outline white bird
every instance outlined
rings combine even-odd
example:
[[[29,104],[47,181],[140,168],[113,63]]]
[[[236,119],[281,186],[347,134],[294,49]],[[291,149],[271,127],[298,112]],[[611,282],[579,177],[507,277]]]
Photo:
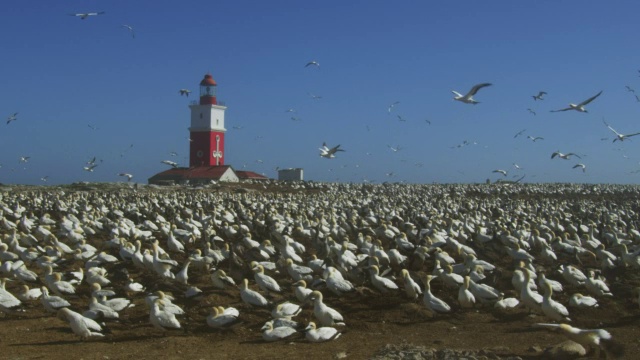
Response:
[[[236,286],[236,285],[233,279],[228,276],[227,275],[222,269],[216,269],[211,275],[212,285],[213,283],[214,288],[222,290],[226,289],[229,286]]]
[[[13,113],[12,115],[8,116],[6,124],[8,125],[9,124],[13,121],[16,121],[17,119],[18,112]]]
[[[542,137],[537,136],[535,137],[529,135],[529,136],[526,137],[534,142],[536,142],[538,140],[544,140],[544,138]]]
[[[438,298],[431,293],[430,287],[430,283],[432,279],[432,275],[426,275],[423,280],[423,281],[425,287],[423,300],[424,304],[430,311],[434,312],[443,313],[447,313],[451,311],[450,306],[444,301]]]
[[[607,346],[607,344],[612,344],[613,339],[610,333],[603,329],[580,329],[563,323],[559,324],[540,323],[532,325],[535,327],[541,327],[562,332],[567,338],[595,351],[593,359],[600,359],[600,350],[604,349],[606,353],[615,350],[615,346]],[[608,353],[606,358],[610,358]]]
[[[536,115],[538,114],[532,109],[530,108],[527,108],[528,111],[535,116]]]
[[[41,289],[42,294],[41,301],[45,309],[50,312],[56,312],[60,309],[64,307],[69,307],[71,304],[66,300],[58,296],[50,296],[48,290],[45,286],[42,286]]]
[[[401,273],[403,277],[405,288],[406,293],[408,298],[412,300],[416,300],[422,293],[420,286],[412,279],[410,274],[407,269],[402,269]]]
[[[640,132],[629,134],[622,134],[618,132],[614,129],[603,119],[604,124],[617,136],[613,139],[613,142],[620,141],[622,142],[623,141],[627,138],[638,135],[640,135]]]
[[[482,83],[476,85],[471,88],[469,92],[465,95],[463,95],[455,91],[451,91],[455,96],[454,95],[454,100],[460,101],[469,104],[474,104],[480,103],[472,98],[478,91],[480,89],[484,87],[490,86],[493,84],[489,83]]]
[[[297,333],[296,329],[286,326],[274,328],[272,321],[269,321],[261,328],[262,332],[262,336],[265,341],[277,341],[282,340],[288,338]]]
[[[540,100],[544,100],[543,97],[543,96],[547,94],[547,93],[543,91],[538,91],[540,92],[536,95],[531,96],[533,97],[534,101]]]
[[[591,294],[602,297],[603,296],[613,296],[609,288],[604,281],[599,279],[595,278],[595,274],[593,270],[588,272],[589,275],[585,281],[585,287]]]
[[[93,336],[101,337],[104,336],[100,331],[103,330],[100,324],[93,320],[71,310],[67,308],[62,308],[58,311],[57,316],[59,319],[68,321],[73,332],[77,335],[83,340],[85,340]]]
[[[255,291],[248,288],[248,279],[245,278],[240,285],[240,290],[241,300],[246,303],[253,306],[257,306],[264,307],[268,306],[269,302],[259,293]]]
[[[221,307],[212,307],[210,315],[207,316],[206,321],[208,326],[216,329],[226,328],[238,322],[238,314],[225,313],[224,308],[220,306]]]
[[[177,168],[178,167],[178,163],[168,160],[164,160],[162,161],[161,162],[161,163],[172,166],[173,168]]]
[[[311,294],[312,290],[307,288],[306,286],[306,282],[304,280],[300,280],[296,282],[291,285],[294,286],[294,293],[296,297],[300,302],[304,302],[308,297]]]
[[[370,267],[370,280],[372,285],[379,291],[386,294],[389,290],[397,290],[398,286],[391,280],[379,275],[379,268],[375,264]]]
[[[503,176],[507,176],[507,171],[505,170],[498,169],[491,171],[494,173],[499,173],[503,175]]]
[[[581,168],[583,172],[586,172],[586,165],[582,163],[579,163],[577,164],[572,167],[573,169],[577,168]]]
[[[149,318],[150,323],[155,327],[160,329],[164,331],[168,328],[171,329],[177,329],[181,328],[181,324],[179,322],[176,318],[174,313],[164,310],[164,303],[162,299],[158,298],[153,301],[150,313]]]
[[[344,150],[339,148],[340,146],[341,145],[337,145],[331,148],[326,147],[328,146],[324,142],[321,148],[319,148],[320,152],[320,156],[322,157],[329,158],[327,159],[335,158],[335,153],[341,151],[346,151]]]
[[[571,321],[569,318],[569,313],[566,307],[560,303],[552,299],[553,290],[551,284],[547,282],[542,284],[546,287],[544,287],[544,291],[543,300],[541,304],[541,309],[544,314],[553,320],[560,321]]]
[[[272,310],[271,314],[274,319],[278,319],[282,318],[291,319],[291,317],[298,315],[302,310],[301,306],[288,302],[283,303],[279,304]]]
[[[465,275],[463,285],[460,286],[458,294],[458,301],[463,308],[472,308],[475,304],[475,298],[473,294],[469,291],[470,277]]]
[[[388,106],[388,111],[390,114],[392,110],[397,104],[401,103],[398,101],[396,101],[394,102]]]
[[[128,173],[119,173],[118,176],[127,177],[127,181],[130,182],[133,177],[133,175]]]
[[[42,296],[42,292],[41,289],[37,288],[29,289],[30,288],[26,285],[21,285],[20,289],[17,294],[17,298],[24,302],[33,301],[33,300],[37,300]]]
[[[599,92],[599,93],[588,99],[576,105],[576,104],[571,103],[570,102],[569,107],[563,109],[555,110],[551,110],[551,112],[558,112],[571,110],[575,110],[579,112],[582,112],[587,113],[587,111],[585,108],[585,106],[601,95],[602,91]]]
[[[314,66],[318,67],[321,65],[316,61],[309,61],[305,66],[305,67]]]
[[[596,299],[592,297],[583,295],[579,293],[574,293],[570,298],[569,302],[569,306],[574,307],[598,307],[599,305],[597,299]]]
[[[281,289],[279,285],[276,280],[269,276],[264,274],[264,267],[261,265],[256,263],[252,268],[254,272],[254,278],[259,287],[264,291],[268,292],[271,291],[281,293]]]
[[[321,292],[317,291],[313,291],[306,300],[314,302],[314,315],[319,322],[322,326],[326,326],[345,325],[343,316],[339,312],[323,303],[323,296]]]
[[[120,26],[127,29],[128,29],[132,36],[132,38],[135,38],[135,33],[132,26],[124,24]]]
[[[575,156],[579,158],[581,158],[580,156],[576,154],[571,152],[566,154],[564,154],[558,151],[556,151],[552,153],[551,158],[552,159],[556,157],[556,156],[562,159],[569,160],[569,159],[571,156]]]
[[[189,95],[192,91],[187,89],[180,89],[179,92],[182,97],[183,95],[188,97]]]
[[[93,172],[96,166],[97,168],[98,164],[92,164],[88,166],[84,166],[83,169],[84,170],[88,172]]]
[[[316,343],[328,341],[335,340],[341,336],[341,333],[336,329],[332,327],[323,327],[317,328],[315,322],[309,322],[308,326],[304,329],[305,331],[305,336],[308,341]]]
[[[99,11],[101,12],[80,13],[68,14],[71,16],[79,17],[79,18],[83,20],[91,16],[96,16],[101,15],[105,13],[104,11]]]

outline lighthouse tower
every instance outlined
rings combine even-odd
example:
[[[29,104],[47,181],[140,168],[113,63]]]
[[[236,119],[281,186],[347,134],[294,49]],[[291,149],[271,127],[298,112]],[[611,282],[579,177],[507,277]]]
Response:
[[[190,159],[189,163],[190,167],[203,166],[220,166],[224,165],[224,137],[226,130],[224,126],[224,116],[226,107],[218,104],[216,96],[216,89],[217,85],[211,74],[206,74],[200,84],[199,94],[200,96],[199,103],[194,103],[189,106],[191,110],[190,141]]]

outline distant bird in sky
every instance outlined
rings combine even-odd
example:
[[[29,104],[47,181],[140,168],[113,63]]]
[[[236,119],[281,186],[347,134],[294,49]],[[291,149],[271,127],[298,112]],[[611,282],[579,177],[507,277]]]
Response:
[[[97,130],[97,126],[90,124],[88,124],[88,127],[92,130]]]
[[[402,148],[399,146],[394,147],[390,145],[388,145],[389,149],[393,152],[397,152],[401,150]]]
[[[187,89],[180,89],[179,92],[181,96],[187,96],[187,98],[192,91]]]
[[[344,151],[346,150],[340,149],[340,144],[330,148],[323,141],[323,144],[321,148],[319,148],[320,152],[320,156],[328,159],[335,158],[335,153],[340,151]]]
[[[521,135],[527,130],[525,129],[522,130],[518,132],[514,135],[514,138],[516,138]]]
[[[558,112],[571,110],[575,110],[579,112],[582,112],[587,113],[587,111],[584,107],[595,99],[599,96],[601,95],[602,91],[599,92],[599,93],[588,99],[576,105],[576,104],[571,103],[570,102],[569,107],[563,109],[555,110],[551,110],[551,112]]]
[[[512,164],[514,168],[518,170],[522,170],[523,168],[516,163],[514,163]]]
[[[168,154],[171,156],[178,156],[178,153],[174,151],[172,151]]]
[[[28,156],[21,156],[20,158],[20,162],[25,163],[29,161],[30,157]]]
[[[292,108],[290,108],[285,111],[285,112],[289,113],[294,112],[296,111]]]
[[[44,176],[40,178],[41,181],[46,182],[47,182],[47,181],[49,177],[50,176]]]
[[[577,168],[581,168],[583,172],[586,172],[586,165],[581,163],[579,163],[577,164],[572,167],[573,169]]]
[[[535,116],[536,115],[537,115],[535,111],[533,109],[529,108],[527,110],[532,114]]]
[[[130,182],[133,177],[133,175],[128,173],[119,173],[118,176],[127,177],[127,181]]]
[[[460,101],[464,103],[470,104],[474,104],[480,103],[472,98],[479,90],[480,89],[484,87],[490,86],[493,84],[489,83],[482,83],[476,85],[471,88],[469,92],[465,95],[463,95],[455,91],[451,91],[455,95],[454,100]]]
[[[499,169],[498,169],[491,171],[494,173],[499,173],[506,177],[507,175],[507,171],[505,170]]]
[[[319,67],[320,65],[317,61],[313,60],[315,61],[309,61],[305,66],[305,67],[314,66]]]
[[[556,156],[563,159],[568,160],[571,156],[575,156],[579,158],[581,158],[580,156],[574,153],[569,152],[571,153],[564,154],[558,151],[556,151],[552,153],[551,158],[552,159],[556,157]]]
[[[640,135],[640,132],[629,134],[622,134],[618,132],[614,129],[603,119],[604,124],[616,135],[616,138],[614,138],[613,142],[620,141],[622,142],[623,141],[627,138],[638,135]]]
[[[398,115],[397,116],[399,121],[406,122],[406,118],[405,120],[402,116]]]
[[[322,96],[311,94],[313,93],[308,93],[311,98],[315,100],[323,99],[322,98]]]
[[[529,136],[531,135],[527,136],[527,138],[533,140],[531,141],[536,142],[538,140],[544,140],[544,138],[536,136],[537,137]]]
[[[99,11],[101,12],[80,13],[68,14],[72,16],[78,17],[83,20],[86,19],[91,16],[96,16],[101,15],[105,13],[104,11]]]
[[[96,160],[96,159],[95,155],[92,159],[87,162],[86,161],[86,165],[91,165],[95,164]]]
[[[301,121],[302,119],[298,117],[291,117],[291,120],[294,121]]]
[[[536,95],[531,96],[533,97],[534,101],[540,100],[544,100],[543,97],[543,96],[547,94],[547,93],[543,91],[538,91],[540,92]]]
[[[88,172],[93,172],[96,166],[97,168],[98,164],[92,164],[88,166],[84,166],[83,169]]]
[[[640,97],[637,95],[635,95],[636,101],[639,102],[640,102]]]
[[[17,119],[18,112],[13,113],[12,115],[8,116],[6,124],[10,124],[12,121],[16,121]]]
[[[132,38],[135,38],[135,33],[132,26],[124,24],[121,27],[128,29],[132,36]]]
[[[391,113],[392,109],[398,104],[401,102],[398,101],[396,101],[394,102],[388,106],[388,113]]]
[[[165,160],[161,161],[161,163],[172,166],[173,168],[177,168],[178,166],[179,165],[175,162],[168,160]]]
[[[425,119],[425,122],[429,124],[427,125],[431,125],[431,121],[429,119]]]
[[[629,86],[627,85],[625,85],[625,87],[629,93],[630,92],[635,93],[635,90]]]

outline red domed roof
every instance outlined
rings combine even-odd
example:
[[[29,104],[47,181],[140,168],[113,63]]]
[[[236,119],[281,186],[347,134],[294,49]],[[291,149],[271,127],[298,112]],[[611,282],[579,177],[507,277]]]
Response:
[[[211,74],[207,74],[203,77],[205,78],[200,82],[201,87],[203,85],[215,86],[217,85]]]

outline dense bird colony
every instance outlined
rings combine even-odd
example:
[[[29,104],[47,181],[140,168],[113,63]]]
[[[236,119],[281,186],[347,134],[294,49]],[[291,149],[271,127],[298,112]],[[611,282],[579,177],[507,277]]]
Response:
[[[340,341],[359,329],[350,329],[350,321],[358,316],[344,305],[347,298],[365,305],[373,298],[417,306],[437,318],[458,316],[470,311],[489,313],[505,322],[510,314],[524,314],[533,332],[537,327],[559,331],[596,354],[620,355],[620,348],[606,329],[590,329],[589,316],[612,306],[613,298],[635,301],[640,278],[639,186],[548,184],[437,185],[288,183],[268,182],[198,188],[119,187],[110,189],[62,187],[30,187],[14,189],[0,187],[0,310],[6,318],[19,318],[34,312],[64,320],[79,338],[117,339],[142,327],[155,328],[159,336],[210,331],[234,331],[240,326],[254,329],[255,340]],[[135,311],[146,315],[134,321],[126,314]]]

